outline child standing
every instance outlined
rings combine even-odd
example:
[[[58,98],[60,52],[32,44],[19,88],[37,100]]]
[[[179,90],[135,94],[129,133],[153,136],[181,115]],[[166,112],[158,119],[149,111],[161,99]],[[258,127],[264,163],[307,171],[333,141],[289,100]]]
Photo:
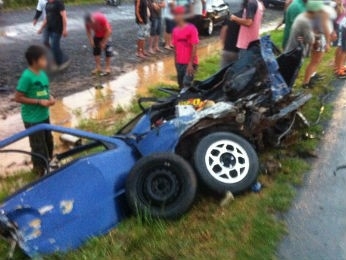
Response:
[[[194,78],[194,75],[198,67],[197,47],[199,42],[198,31],[194,25],[185,22],[185,8],[180,6],[179,6],[174,9],[174,18],[176,25],[173,31],[172,36],[172,42],[175,49],[175,59],[177,74],[178,83],[180,88],[188,87],[191,85]]]
[[[45,51],[43,47],[33,45],[28,48],[25,55],[29,67],[23,72],[19,80],[17,88],[16,87],[15,101],[21,104],[21,113],[25,128],[28,128],[35,125],[43,123],[50,123],[49,114],[49,107],[55,104],[55,99],[50,95],[49,86],[49,79],[44,71],[47,67],[47,59]],[[50,131],[41,131],[29,136],[29,140],[32,153],[38,154],[49,160],[53,157],[53,148],[54,147],[52,135]],[[32,156],[33,168],[34,172],[41,176],[45,174],[45,162],[36,156]]]

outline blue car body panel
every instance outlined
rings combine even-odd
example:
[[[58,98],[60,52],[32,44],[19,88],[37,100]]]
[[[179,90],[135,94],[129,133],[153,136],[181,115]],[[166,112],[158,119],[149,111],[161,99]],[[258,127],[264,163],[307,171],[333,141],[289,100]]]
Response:
[[[233,106],[221,102],[213,107],[187,117],[180,117],[163,123],[159,126],[151,128],[150,116],[145,114],[127,136],[108,137],[79,130],[44,124],[35,126],[12,136],[0,142],[0,149],[27,136],[38,131],[49,130],[95,140],[103,144],[108,150],[78,159],[60,168],[51,174],[23,188],[5,200],[0,206],[0,228],[5,227],[10,230],[12,238],[16,240],[27,255],[33,256],[53,253],[59,251],[65,252],[78,247],[89,238],[103,234],[120,222],[123,217],[126,208],[124,204],[125,182],[128,174],[140,157],[159,152],[174,152],[182,134],[202,118],[207,117],[218,117],[231,110]]]
[[[106,232],[120,222],[124,215],[124,186],[126,177],[138,158],[134,155],[134,149],[121,140],[97,135],[78,130],[68,129],[47,125],[42,125],[22,132],[0,142],[0,148],[38,130],[52,130],[95,139],[104,142],[113,147],[107,151],[84,157],[73,162],[32,184],[27,186],[10,197],[0,206],[0,221],[10,221],[16,228],[16,237],[22,249],[30,256],[41,254],[46,254],[58,251],[66,251],[78,247],[88,238],[102,234]]]

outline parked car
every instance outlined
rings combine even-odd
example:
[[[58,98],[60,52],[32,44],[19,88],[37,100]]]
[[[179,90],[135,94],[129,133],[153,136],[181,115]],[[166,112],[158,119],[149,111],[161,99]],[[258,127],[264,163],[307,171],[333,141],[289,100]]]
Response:
[[[289,53],[280,55],[275,61],[272,51],[272,44],[266,36],[258,43],[251,44],[249,50],[236,62],[227,66],[211,77],[201,82],[197,82],[190,88],[181,92],[166,88],[161,90],[169,94],[168,98],[140,98],[139,102],[142,112],[113,136],[109,137],[74,129],[44,124],[35,126],[14,135],[0,142],[0,152],[28,152],[15,150],[2,150],[7,146],[38,131],[48,130],[80,137],[90,141],[81,145],[56,155],[56,160],[65,164],[37,181],[26,186],[9,197],[0,204],[0,234],[21,247],[27,255],[33,257],[77,248],[88,239],[105,233],[118,224],[126,215],[128,207],[141,216],[149,216],[171,219],[179,217],[188,211],[194,201],[197,188],[197,177],[215,193],[231,192],[237,194],[250,188],[256,181],[259,170],[259,162],[255,148],[266,142],[277,145],[288,134],[298,116],[297,110],[311,98],[310,94],[293,95],[290,92],[301,64],[303,52],[300,48]],[[276,83],[280,80],[279,89]],[[146,105],[149,101],[154,105]]]
[[[229,18],[230,14],[229,10],[229,6],[226,4],[224,0],[207,0],[206,3],[206,14],[201,17],[197,17],[199,18],[194,21],[199,31],[207,35],[212,35],[215,27],[219,27],[223,25],[224,20]]]
[[[284,8],[285,6],[285,0],[264,0],[263,2],[265,7],[267,8],[271,6],[273,6],[279,8]]]
[[[0,0],[0,8],[1,10],[4,6],[4,4],[3,0]]]
[[[230,13],[228,4],[226,4],[224,0],[206,0],[206,12],[202,15],[198,15],[188,18],[188,21],[192,23],[196,26],[200,33],[208,36],[213,34],[215,27],[220,27],[223,23],[225,19],[229,18]],[[185,6],[188,13],[190,12],[190,1],[186,0],[178,0],[176,4],[178,5]]]
[[[117,6],[121,5],[121,0],[105,0],[106,4],[109,5],[113,6]]]

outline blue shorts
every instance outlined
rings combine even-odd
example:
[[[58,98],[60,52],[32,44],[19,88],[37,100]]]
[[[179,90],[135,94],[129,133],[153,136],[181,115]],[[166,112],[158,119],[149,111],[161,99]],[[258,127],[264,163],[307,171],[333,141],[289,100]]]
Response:
[[[157,18],[153,18],[151,19],[150,36],[159,36],[161,33],[161,18],[159,17]]]

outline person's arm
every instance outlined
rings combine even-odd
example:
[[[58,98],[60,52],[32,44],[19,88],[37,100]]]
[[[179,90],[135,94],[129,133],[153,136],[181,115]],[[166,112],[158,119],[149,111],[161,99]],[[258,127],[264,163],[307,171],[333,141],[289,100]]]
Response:
[[[112,33],[111,27],[108,23],[104,26],[106,26],[106,32],[101,43],[101,48],[104,49],[107,44],[110,37]]]
[[[34,15],[33,21],[33,25],[36,26],[38,20],[41,16],[42,15],[42,11],[36,10],[35,17]]]
[[[249,2],[246,7],[245,9],[246,17],[238,17],[234,15],[231,15],[230,20],[235,22],[239,24],[240,25],[248,27],[252,25],[253,24],[253,20],[258,8],[257,3],[258,2]]]
[[[194,27],[191,32],[190,44],[192,45],[192,48],[190,60],[187,67],[186,73],[191,76],[193,75],[195,71],[194,72],[194,67],[193,67],[195,59],[196,59],[197,55],[197,49],[199,41],[198,32],[196,28]]]
[[[231,15],[230,20],[235,22],[239,24],[240,25],[242,25],[248,27],[252,25],[253,21],[253,19],[251,18],[241,18],[234,15]]]
[[[43,12],[44,7],[45,8],[44,4],[43,6],[41,0],[39,0],[36,8],[36,12],[34,17],[33,19],[33,23],[34,27],[36,25],[38,20],[41,16]]]
[[[90,27],[86,25],[85,27],[88,40],[89,40],[91,46],[94,47],[94,42],[91,28]]]
[[[227,31],[227,25],[223,25],[220,31],[220,40],[223,45],[225,44],[226,37]]]
[[[60,14],[62,18],[62,25],[63,27],[62,34],[65,38],[67,35],[67,14],[66,10],[62,10],[61,12],[60,10]]]
[[[45,99],[35,99],[26,97],[25,93],[18,91],[16,91],[14,99],[17,102],[23,104],[40,105],[40,106],[49,107],[54,105],[55,103],[55,101],[53,97],[49,97],[51,98],[49,100]]]
[[[144,22],[140,14],[140,1],[142,0],[137,0],[136,3],[136,16],[140,24],[143,24]]]
[[[47,19],[45,18],[39,30],[38,29],[38,34],[41,34],[44,29],[47,25]]]

